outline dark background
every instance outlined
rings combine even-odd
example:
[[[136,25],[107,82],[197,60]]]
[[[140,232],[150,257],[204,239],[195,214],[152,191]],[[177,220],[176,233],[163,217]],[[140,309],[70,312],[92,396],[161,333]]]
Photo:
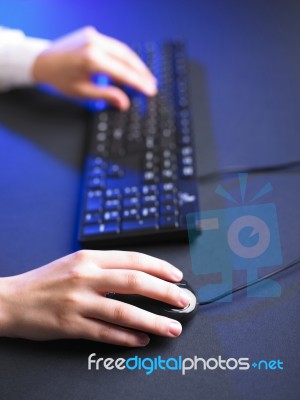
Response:
[[[0,24],[22,29],[28,34],[52,39],[85,25],[93,25],[103,32],[127,42],[181,38],[187,42],[191,73],[191,88],[199,174],[231,165],[254,166],[300,159],[300,45],[300,1],[243,1],[239,0],[187,1],[172,0],[162,1],[74,1],[2,0],[0,4]],[[203,307],[176,340],[154,338],[146,349],[128,349],[82,341],[62,341],[43,343],[6,339],[0,339],[0,396],[4,399],[114,399],[118,398],[167,399],[283,399],[295,400],[300,398],[299,370],[300,288],[299,271],[295,268],[276,277],[282,288],[281,298],[247,298],[245,293],[236,294],[232,303],[222,303]],[[40,266],[77,249],[75,237],[82,151],[86,130],[87,112],[81,107],[33,90],[20,90],[0,95],[0,167],[1,175],[0,198],[0,267],[2,276],[12,275]],[[144,372],[87,371],[87,356],[94,351],[99,357],[162,356],[166,358],[181,355],[185,357],[248,357],[252,360],[267,359],[281,359],[284,363],[284,371],[192,371],[183,377],[178,372],[158,371],[147,377]],[[280,231],[283,262],[287,263],[299,255],[300,229],[300,177],[298,173],[279,173],[249,177],[249,192],[253,194],[269,180],[275,189],[260,201],[276,203]],[[188,244],[131,248],[166,259],[183,269],[186,277],[197,287],[198,278],[192,275]],[[213,192],[218,182],[200,184],[201,210],[208,210],[225,206]],[[234,194],[238,193],[237,180],[227,180],[223,185]]]

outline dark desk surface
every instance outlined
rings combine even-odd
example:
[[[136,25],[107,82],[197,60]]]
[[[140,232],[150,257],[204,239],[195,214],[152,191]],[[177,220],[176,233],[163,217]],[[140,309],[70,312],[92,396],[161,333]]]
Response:
[[[190,59],[195,130],[199,173],[234,164],[251,166],[300,159],[300,23],[300,2],[295,0],[243,1],[234,0],[192,1],[129,1],[99,2],[88,0],[84,2],[64,1],[41,2],[37,0],[28,2],[3,0],[0,6],[1,24],[23,28],[27,33],[51,38],[88,23],[95,25],[104,32],[127,41],[181,37],[187,41]],[[43,343],[5,339],[0,339],[0,399],[117,399],[241,399],[300,399],[299,371],[300,283],[298,268],[277,276],[282,288],[282,297],[249,299],[244,293],[237,294],[232,303],[224,303],[203,307],[177,340],[154,338],[146,349],[127,349],[83,341],[62,341]],[[76,249],[75,232],[81,161],[87,113],[80,107],[38,92],[22,90],[0,95],[0,161],[1,179],[0,206],[1,276],[11,275],[37,267]],[[87,371],[87,356],[94,351],[100,357],[178,357],[244,357],[284,360],[284,371],[190,371],[185,377],[174,371],[158,371],[147,377],[143,371]],[[253,190],[270,180],[275,190],[268,197],[277,207],[284,264],[300,255],[300,173],[278,174],[250,178]],[[188,244],[149,247],[135,246],[134,249],[167,259],[183,269],[186,277],[197,285],[197,278],[192,275]],[[222,206],[214,191],[217,181],[200,185],[202,211]],[[227,188],[237,190],[236,182],[226,181]]]

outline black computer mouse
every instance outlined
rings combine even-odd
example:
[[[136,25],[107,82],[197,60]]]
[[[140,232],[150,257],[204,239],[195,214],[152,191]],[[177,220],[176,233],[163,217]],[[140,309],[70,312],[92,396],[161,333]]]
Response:
[[[133,295],[113,293],[108,293],[107,297],[133,305],[150,312],[170,318],[177,320],[181,322],[190,318],[194,315],[197,309],[197,299],[195,294],[193,290],[185,280],[180,281],[182,282],[174,283],[181,288],[182,291],[183,289],[190,299],[189,305],[184,308],[177,308],[169,304],[149,298],[144,296],[138,295]]]

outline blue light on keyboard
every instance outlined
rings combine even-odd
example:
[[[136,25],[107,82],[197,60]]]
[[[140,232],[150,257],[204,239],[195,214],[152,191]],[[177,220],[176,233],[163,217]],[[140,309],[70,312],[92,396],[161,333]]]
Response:
[[[97,74],[92,77],[92,81],[98,86],[103,87],[108,86],[110,83],[110,78],[106,75],[101,74]],[[100,100],[91,100],[89,103],[89,108],[94,111],[100,111],[108,107],[108,103],[104,100],[102,99],[98,99]]]
[[[84,173],[85,179],[83,185],[85,189],[79,232],[80,243],[85,247],[97,248],[98,244],[132,243],[147,241],[151,242],[155,239],[187,237],[185,214],[198,211],[197,181],[193,179],[194,174],[193,153],[187,85],[186,61],[182,46],[176,42],[170,42],[161,46],[150,43],[133,47],[135,51],[158,78],[160,85],[160,93],[156,96],[148,97],[133,87],[128,87],[128,83],[122,85],[110,80],[107,76],[98,74],[92,77],[92,82],[100,88],[109,85],[114,85],[124,91],[132,103],[126,112],[121,112],[116,109],[104,110],[106,102],[100,99],[92,102],[94,112],[90,113],[91,122],[89,146],[86,150],[85,156],[87,160]]]

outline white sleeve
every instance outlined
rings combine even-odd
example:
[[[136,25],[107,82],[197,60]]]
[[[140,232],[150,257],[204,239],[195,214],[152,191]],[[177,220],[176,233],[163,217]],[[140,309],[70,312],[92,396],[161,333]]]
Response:
[[[0,91],[8,90],[14,87],[33,85],[32,71],[32,67],[35,60],[38,55],[49,46],[50,42],[46,40],[35,38],[25,36],[23,32],[0,27]]]

